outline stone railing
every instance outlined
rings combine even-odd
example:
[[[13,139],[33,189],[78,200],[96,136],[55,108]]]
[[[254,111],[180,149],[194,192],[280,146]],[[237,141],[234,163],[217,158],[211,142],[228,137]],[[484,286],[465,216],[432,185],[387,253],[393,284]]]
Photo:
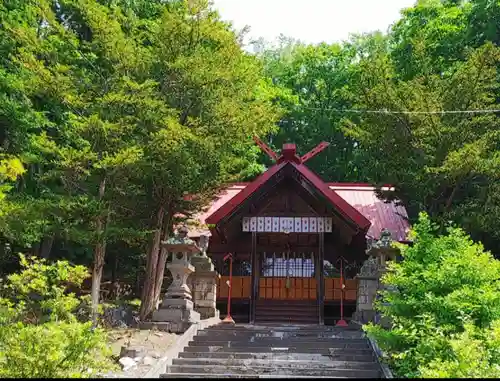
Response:
[[[379,347],[374,339],[370,338],[368,338],[371,347],[373,351],[376,356],[377,361],[382,371],[384,378],[394,378],[392,372],[386,363],[384,362],[383,357],[383,353]]]

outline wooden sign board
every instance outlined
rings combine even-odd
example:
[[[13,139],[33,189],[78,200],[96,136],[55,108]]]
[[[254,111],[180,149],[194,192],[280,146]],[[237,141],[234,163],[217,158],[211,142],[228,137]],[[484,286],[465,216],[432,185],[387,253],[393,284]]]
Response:
[[[332,232],[332,217],[244,217],[242,221],[242,228],[243,232],[265,232],[298,233],[318,233],[323,232],[328,233]]]

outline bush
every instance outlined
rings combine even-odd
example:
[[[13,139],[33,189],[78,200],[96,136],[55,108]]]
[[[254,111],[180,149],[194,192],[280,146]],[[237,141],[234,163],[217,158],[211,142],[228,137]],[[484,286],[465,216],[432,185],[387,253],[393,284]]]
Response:
[[[404,377],[420,377],[424,376],[455,377],[459,374],[475,377],[488,376],[498,367],[499,361],[500,342],[496,339],[500,317],[500,262],[494,259],[490,253],[484,251],[483,246],[473,242],[460,228],[450,227],[446,235],[436,235],[436,228],[425,214],[421,215],[411,234],[414,246],[400,246],[403,259],[400,263],[391,263],[382,279],[383,283],[392,287],[381,292],[382,298],[377,304],[377,309],[392,322],[391,330],[369,324],[365,328],[366,332],[377,341],[388,357],[388,361],[396,375]],[[471,349],[476,350],[475,354],[469,353]]]
[[[420,367],[421,376],[425,378],[500,378],[500,321],[495,321],[490,329],[482,330],[469,323],[465,327],[465,332],[455,335],[450,339],[449,343],[453,354],[445,360],[439,358],[432,361],[430,364]]]
[[[65,292],[68,285],[80,285],[88,275],[87,270],[81,266],[72,266],[63,260],[53,264],[48,264],[42,259],[32,258],[28,259],[21,255],[21,273],[8,276],[6,284],[2,286],[0,301],[0,377],[16,378],[21,377],[63,378],[74,377],[92,377],[113,367],[104,330],[94,329],[90,322],[79,322],[73,312],[82,303],[74,294]]]

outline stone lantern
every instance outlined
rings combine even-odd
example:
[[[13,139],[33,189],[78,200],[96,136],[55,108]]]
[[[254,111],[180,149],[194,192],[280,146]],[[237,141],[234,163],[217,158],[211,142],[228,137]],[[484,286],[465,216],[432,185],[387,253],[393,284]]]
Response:
[[[381,232],[380,239],[368,247],[367,254],[376,258],[381,272],[385,271],[386,263],[387,260],[395,260],[398,253],[399,253],[399,249],[393,247],[392,242],[393,242],[391,234],[388,229],[383,229]]]
[[[169,260],[166,267],[172,273],[172,282],[168,288],[161,305],[159,309],[153,313],[153,322],[168,322],[171,332],[184,332],[192,324],[200,321],[200,314],[193,309],[192,293],[187,283],[188,277],[195,271],[195,267],[191,263],[191,257],[195,254],[201,251],[194,241],[187,237],[188,231],[187,227],[181,227],[178,231],[176,235],[163,242],[162,246],[166,249],[169,254]]]
[[[368,322],[377,320],[376,312],[374,307],[374,303],[377,297],[377,292],[380,288],[380,279],[386,268],[386,263],[387,259],[394,260],[399,252],[397,248],[393,247],[391,234],[388,229],[383,229],[379,240],[374,243],[370,242],[366,252],[369,257],[364,263],[359,273],[356,277],[358,280],[358,288],[357,303],[355,315],[355,319],[359,322],[364,324]]]

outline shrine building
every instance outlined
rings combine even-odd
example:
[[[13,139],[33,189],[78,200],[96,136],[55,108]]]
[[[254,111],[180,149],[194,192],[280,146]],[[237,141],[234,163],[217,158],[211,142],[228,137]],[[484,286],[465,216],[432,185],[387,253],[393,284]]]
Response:
[[[223,258],[230,252],[233,256],[231,299],[231,315],[237,323],[263,323],[270,322],[316,324],[333,324],[340,319],[340,303],[342,298],[344,319],[349,320],[355,311],[358,294],[358,281],[356,277],[368,255],[367,250],[371,242],[379,240],[383,231],[390,232],[393,241],[405,242],[409,228],[406,210],[394,202],[385,202],[377,197],[374,187],[367,184],[325,182],[304,164],[329,144],[323,143],[302,157],[298,156],[295,144],[284,144],[279,156],[256,138],[257,144],[275,161],[272,166],[252,182],[231,184],[224,188],[207,208],[194,218],[207,229],[193,228],[188,235],[195,239],[203,235],[210,236],[207,252],[221,275],[217,289],[217,306],[223,318],[227,310],[229,262]],[[344,282],[344,289],[341,284],[341,269]]]

